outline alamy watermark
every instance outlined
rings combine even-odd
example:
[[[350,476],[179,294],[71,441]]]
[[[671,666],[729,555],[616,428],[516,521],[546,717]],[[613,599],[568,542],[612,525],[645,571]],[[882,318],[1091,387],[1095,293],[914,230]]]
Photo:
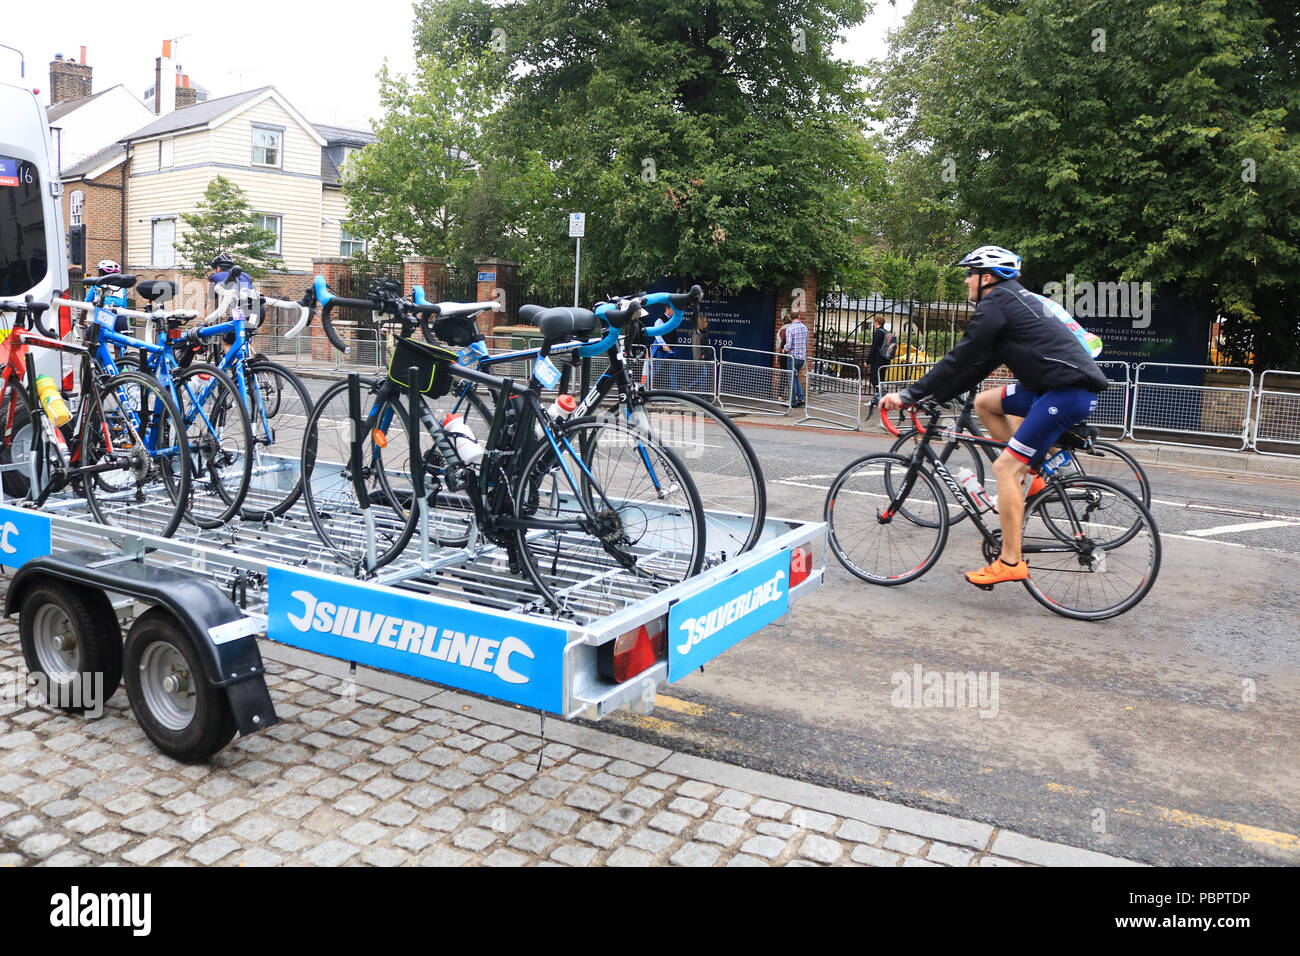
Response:
[[[1147,329],[1151,322],[1153,295],[1151,282],[1076,282],[1074,274],[1066,274],[1065,282],[1047,282],[1043,289],[1043,296],[1055,302],[1076,318],[1101,317],[1131,319],[1133,329]]]
[[[23,675],[11,673],[0,676],[0,715],[46,706],[77,711],[92,719],[102,715],[104,707],[104,676],[102,672],[74,674],[67,681],[53,681],[42,671]]]
[[[999,708],[999,676],[997,672],[949,672],[927,671],[918,662],[910,672],[899,671],[891,675],[891,705],[900,708],[978,708],[980,718],[996,718]]]

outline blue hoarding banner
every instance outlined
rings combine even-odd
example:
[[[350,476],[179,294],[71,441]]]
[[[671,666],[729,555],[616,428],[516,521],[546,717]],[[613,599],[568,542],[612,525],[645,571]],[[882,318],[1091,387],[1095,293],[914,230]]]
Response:
[[[272,565],[268,570],[268,638],[340,659],[399,673],[557,714],[562,713],[564,653],[568,635],[566,629],[511,616],[500,616],[390,588],[301,571],[293,571]]]
[[[0,565],[17,568],[32,558],[40,557],[50,554],[52,547],[51,521],[48,516],[39,512],[5,506],[0,506]]]
[[[730,347],[770,352],[774,349],[776,296],[774,290],[749,289],[726,295],[706,288],[701,310],[708,320],[707,336],[709,345],[715,348]],[[695,283],[684,280],[661,279],[648,286],[646,291],[659,292],[685,292]],[[682,344],[689,342],[689,329],[683,325],[676,334],[675,343]],[[762,364],[761,359],[754,357],[755,362]],[[678,353],[679,358],[691,356]]]
[[[677,602],[670,611],[668,632],[669,654],[669,682],[675,681],[701,666],[727,649],[788,612],[789,606],[789,552],[783,550],[759,564],[714,584],[700,593]]]

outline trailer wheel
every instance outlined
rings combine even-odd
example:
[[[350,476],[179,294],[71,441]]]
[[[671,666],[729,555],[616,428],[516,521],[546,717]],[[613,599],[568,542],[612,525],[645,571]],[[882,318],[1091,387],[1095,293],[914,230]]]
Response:
[[[187,763],[202,761],[223,748],[236,733],[235,720],[225,690],[208,682],[195,643],[174,618],[165,611],[155,608],[141,615],[128,634],[125,650],[125,679],[128,696],[137,719],[146,734],[161,751],[176,760]]]
[[[23,596],[20,611],[19,631],[24,657],[31,673],[44,675],[49,684],[47,692],[51,705],[71,713],[98,709],[112,697],[121,681],[123,665],[123,644],[116,618],[111,612],[104,614],[90,593],[61,581],[58,587],[48,583],[34,583]],[[102,674],[102,689],[94,687],[94,677]]]

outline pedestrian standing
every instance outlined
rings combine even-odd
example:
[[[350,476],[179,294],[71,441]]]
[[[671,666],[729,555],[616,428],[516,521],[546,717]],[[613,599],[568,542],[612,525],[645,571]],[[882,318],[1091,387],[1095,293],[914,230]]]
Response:
[[[878,314],[873,318],[874,325],[871,344],[867,358],[869,373],[869,380],[872,393],[868,415],[874,409],[881,396],[881,387],[880,376],[883,369],[891,361],[886,355],[885,345],[887,337],[885,326],[885,318],[883,314]]]
[[[789,355],[793,369],[792,382],[792,407],[800,407],[805,405],[806,398],[800,376],[807,357],[808,329],[801,320],[799,314],[792,314],[786,327],[783,339],[782,351]]]

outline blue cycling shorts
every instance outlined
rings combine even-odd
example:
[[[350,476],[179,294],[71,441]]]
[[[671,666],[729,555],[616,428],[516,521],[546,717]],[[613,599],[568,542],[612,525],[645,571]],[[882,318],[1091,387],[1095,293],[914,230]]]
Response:
[[[1017,430],[1008,445],[1008,450],[1012,455],[1034,468],[1041,464],[1050,449],[1069,427],[1086,419],[1097,408],[1098,394],[1083,388],[1070,388],[1051,390],[1041,394],[1032,392],[1014,382],[1002,389],[1002,407],[1005,414],[1024,418],[1023,422]]]

